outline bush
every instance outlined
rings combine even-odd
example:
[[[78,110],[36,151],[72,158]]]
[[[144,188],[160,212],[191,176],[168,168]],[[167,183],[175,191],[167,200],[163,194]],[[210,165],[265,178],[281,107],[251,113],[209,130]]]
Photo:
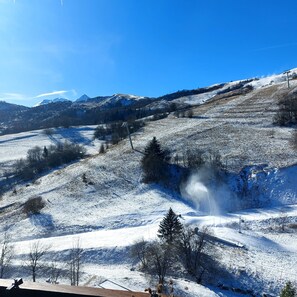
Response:
[[[166,113],[160,113],[158,114],[154,114],[152,120],[153,121],[155,121],[169,117],[168,116],[168,114]]]
[[[186,117],[188,118],[192,118],[194,115],[194,113],[192,109],[189,109],[186,113]]]
[[[24,204],[23,208],[24,214],[25,212],[28,216],[34,214],[39,214],[42,208],[43,209],[45,206],[45,202],[42,198],[41,196],[36,196],[38,197],[33,197],[28,199]]]
[[[47,128],[43,130],[43,134],[47,136],[52,136],[55,132],[56,131],[52,128]]]
[[[297,124],[297,93],[293,93],[293,94],[288,95],[278,102],[279,109],[274,118],[274,124],[281,126],[289,126]]]

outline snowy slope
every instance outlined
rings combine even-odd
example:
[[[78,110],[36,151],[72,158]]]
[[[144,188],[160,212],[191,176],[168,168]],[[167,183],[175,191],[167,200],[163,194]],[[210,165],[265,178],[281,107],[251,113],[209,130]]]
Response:
[[[208,101],[213,98],[218,94],[223,93],[235,86],[242,83],[242,87],[252,86],[256,90],[262,88],[268,87],[274,85],[287,84],[287,77],[285,73],[281,73],[259,78],[255,78],[250,80],[242,80],[234,81],[227,83],[223,84],[222,87],[216,90],[207,92],[201,94],[188,96],[179,98],[171,101],[177,103],[183,103],[191,105],[197,105],[202,104]],[[297,74],[297,68],[290,71],[290,77]],[[210,88],[214,86],[208,87]]]
[[[134,145],[140,152],[154,135],[175,154],[181,154],[185,148],[217,149],[233,173],[228,183],[233,191],[237,192],[239,172],[244,175],[247,188],[257,197],[262,208],[225,213],[215,216],[204,213],[194,204],[163,188],[155,185],[146,185],[141,182],[140,153],[132,151],[127,140],[113,146],[103,155],[97,154],[101,142],[92,140],[93,127],[81,127],[68,129],[58,129],[52,136],[47,136],[41,130],[0,137],[0,157],[2,168],[8,168],[14,160],[25,156],[28,149],[36,145],[43,146],[59,141],[72,140],[85,145],[91,157],[42,176],[34,182],[16,186],[14,192],[7,192],[0,199],[0,231],[7,230],[14,239],[18,256],[14,264],[19,264],[35,239],[51,245],[50,251],[59,254],[62,261],[76,239],[80,238],[86,257],[84,281],[90,285],[98,285],[106,279],[135,290],[140,290],[153,285],[145,276],[136,271],[131,271],[132,264],[128,256],[129,245],[139,238],[153,239],[161,219],[170,207],[184,218],[184,223],[210,225],[214,234],[232,245],[219,247],[222,261],[231,275],[241,278],[231,286],[236,287],[242,286],[260,292],[266,291],[276,294],[287,279],[294,281],[296,257],[296,232],[289,228],[281,233],[278,227],[282,215],[287,213],[288,223],[296,223],[297,185],[297,156],[289,144],[292,129],[273,127],[272,122],[278,95],[288,92],[285,81],[275,79],[272,85],[266,77],[253,91],[243,96],[238,96],[204,104],[194,109],[194,118],[176,118],[172,115],[165,119],[149,123],[143,129],[132,136]],[[206,288],[181,279],[175,279],[179,296],[241,296],[234,293],[213,287]],[[22,212],[22,203],[33,196],[42,196],[47,205],[40,214],[28,217]],[[227,194],[222,192],[218,196],[212,188],[206,188],[215,204],[218,198],[228,200]],[[242,234],[238,233],[239,216],[243,219]],[[280,263],[281,269],[273,269],[276,263]],[[83,174],[87,177],[88,184],[83,181]],[[296,87],[296,81],[292,81],[292,88]],[[245,171],[240,171],[242,167],[248,166]]]
[[[98,146],[101,142],[97,140],[93,140],[93,136],[96,126],[86,126],[82,127],[76,127],[67,129],[65,128],[61,128],[51,129],[52,133],[48,134],[43,130],[38,130],[13,134],[4,135],[0,137],[0,172],[2,176],[4,170],[9,170],[12,163],[19,159],[27,157],[26,156],[27,151],[35,146],[39,146],[42,147],[67,141],[78,143],[85,146],[87,153],[92,154],[98,152]]]

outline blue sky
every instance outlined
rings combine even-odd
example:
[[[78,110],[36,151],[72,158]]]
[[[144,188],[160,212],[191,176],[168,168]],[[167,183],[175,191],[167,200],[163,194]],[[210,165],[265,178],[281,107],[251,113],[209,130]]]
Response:
[[[207,0],[203,1],[197,0],[0,0],[0,100],[30,106],[44,99],[62,97],[73,100],[85,93],[91,97],[119,93],[125,93],[146,96],[157,96],[183,89],[191,89],[228,81],[278,73],[288,69],[297,67],[297,0],[277,0]]]

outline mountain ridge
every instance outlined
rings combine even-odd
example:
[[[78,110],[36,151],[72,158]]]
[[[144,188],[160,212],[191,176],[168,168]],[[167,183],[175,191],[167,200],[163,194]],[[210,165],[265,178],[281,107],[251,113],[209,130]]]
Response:
[[[137,119],[158,114],[165,114],[176,110],[180,110],[203,104],[211,100],[247,93],[253,90],[286,82],[287,77],[285,73],[259,78],[253,78],[212,85],[207,87],[190,90],[183,90],[157,97],[148,97],[125,94],[116,94],[109,96],[99,96],[91,98],[85,94],[75,101],[58,98],[44,101],[36,106],[30,108],[17,105],[2,104],[6,109],[10,111],[10,115],[0,118],[0,134],[4,134],[31,130],[62,126],[99,124],[111,121],[126,121],[132,118]],[[296,68],[291,70],[291,78],[295,79],[297,75]],[[24,121],[27,125],[23,125]]]

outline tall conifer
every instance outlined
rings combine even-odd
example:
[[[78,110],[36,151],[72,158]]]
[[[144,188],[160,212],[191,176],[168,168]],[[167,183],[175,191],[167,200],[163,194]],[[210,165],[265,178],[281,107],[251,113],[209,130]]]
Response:
[[[166,169],[166,161],[165,163],[166,154],[162,149],[160,144],[157,140],[155,136],[148,144],[145,149],[144,155],[141,161],[141,163],[144,175],[144,182],[148,183],[153,182],[159,182],[165,179],[167,174]]]
[[[158,233],[158,237],[168,243],[172,243],[178,241],[180,235],[181,235],[183,228],[183,226],[180,221],[178,215],[176,215],[172,209],[171,207],[168,212],[160,223]]]

